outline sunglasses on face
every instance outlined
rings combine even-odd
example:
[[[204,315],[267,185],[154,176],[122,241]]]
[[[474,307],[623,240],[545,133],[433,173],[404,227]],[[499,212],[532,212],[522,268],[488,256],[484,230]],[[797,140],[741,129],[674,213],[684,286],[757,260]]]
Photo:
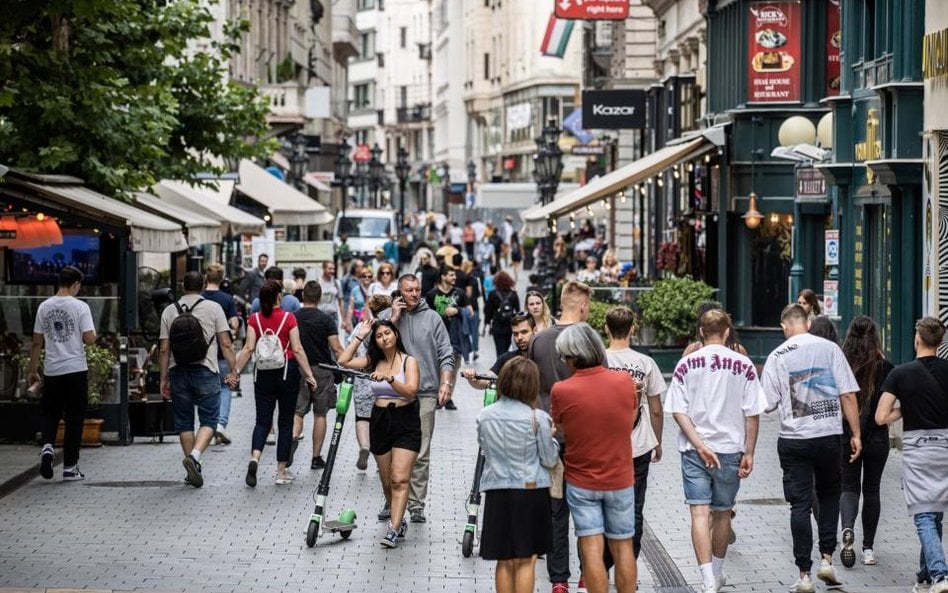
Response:
[[[370,274],[365,274],[361,276],[364,279],[371,279],[374,277]]]
[[[392,273],[392,272],[385,270],[384,270],[379,273],[381,275],[391,275]]]

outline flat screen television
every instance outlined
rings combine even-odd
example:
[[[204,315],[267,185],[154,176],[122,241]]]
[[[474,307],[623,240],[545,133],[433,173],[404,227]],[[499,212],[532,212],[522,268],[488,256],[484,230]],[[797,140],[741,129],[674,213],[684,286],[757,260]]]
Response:
[[[84,284],[99,284],[106,280],[103,276],[102,255],[102,240],[101,235],[90,230],[76,229],[62,229],[63,243],[59,245],[25,249],[6,248],[6,281],[10,284],[56,284],[60,270],[66,266],[74,266],[85,275]]]

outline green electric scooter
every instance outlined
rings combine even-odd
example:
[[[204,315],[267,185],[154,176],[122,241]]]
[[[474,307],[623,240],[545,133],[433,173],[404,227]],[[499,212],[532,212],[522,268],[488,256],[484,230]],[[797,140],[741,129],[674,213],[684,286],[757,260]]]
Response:
[[[466,559],[472,555],[477,527],[481,497],[479,486],[485,460],[480,448],[478,450],[473,482],[466,508],[468,516],[462,537],[462,554]],[[484,393],[484,407],[491,405],[497,401],[496,377],[492,375],[476,374],[473,379],[490,381]]]
[[[350,509],[343,510],[336,521],[324,521],[323,513],[325,504],[329,491],[330,482],[344,422],[353,397],[354,382],[356,378],[370,379],[368,374],[329,364],[319,363],[318,367],[340,374],[345,377],[343,382],[339,384],[336,408],[336,417],[323,472],[314,497],[315,507],[314,511],[310,518],[306,538],[307,547],[313,547],[322,530],[327,530],[332,533],[339,533],[343,539],[348,539],[353,529],[357,527],[354,522],[356,517],[355,513]]]

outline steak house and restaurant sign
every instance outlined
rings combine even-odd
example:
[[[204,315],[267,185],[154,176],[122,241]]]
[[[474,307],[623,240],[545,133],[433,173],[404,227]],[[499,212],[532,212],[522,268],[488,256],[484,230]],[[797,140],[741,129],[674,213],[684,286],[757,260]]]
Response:
[[[776,103],[799,102],[801,98],[801,73],[802,69],[801,50],[801,3],[797,0],[776,2],[753,2],[748,5],[748,103]]]

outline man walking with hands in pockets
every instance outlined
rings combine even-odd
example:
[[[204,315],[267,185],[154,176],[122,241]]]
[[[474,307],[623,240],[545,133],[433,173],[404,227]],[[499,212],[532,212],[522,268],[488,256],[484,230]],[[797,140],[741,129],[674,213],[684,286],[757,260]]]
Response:
[[[724,346],[730,331],[730,321],[727,312],[716,309],[707,312],[701,317],[699,329],[705,343],[704,347],[685,357],[677,365],[666,397],[665,410],[671,412],[680,429],[679,445],[683,486],[686,504],[690,507],[692,540],[702,579],[701,593],[716,593],[726,582],[723,565],[729,543],[731,515],[741,480],[748,477],[752,471],[759,424],[759,415],[767,408],[754,366],[750,359]]]

